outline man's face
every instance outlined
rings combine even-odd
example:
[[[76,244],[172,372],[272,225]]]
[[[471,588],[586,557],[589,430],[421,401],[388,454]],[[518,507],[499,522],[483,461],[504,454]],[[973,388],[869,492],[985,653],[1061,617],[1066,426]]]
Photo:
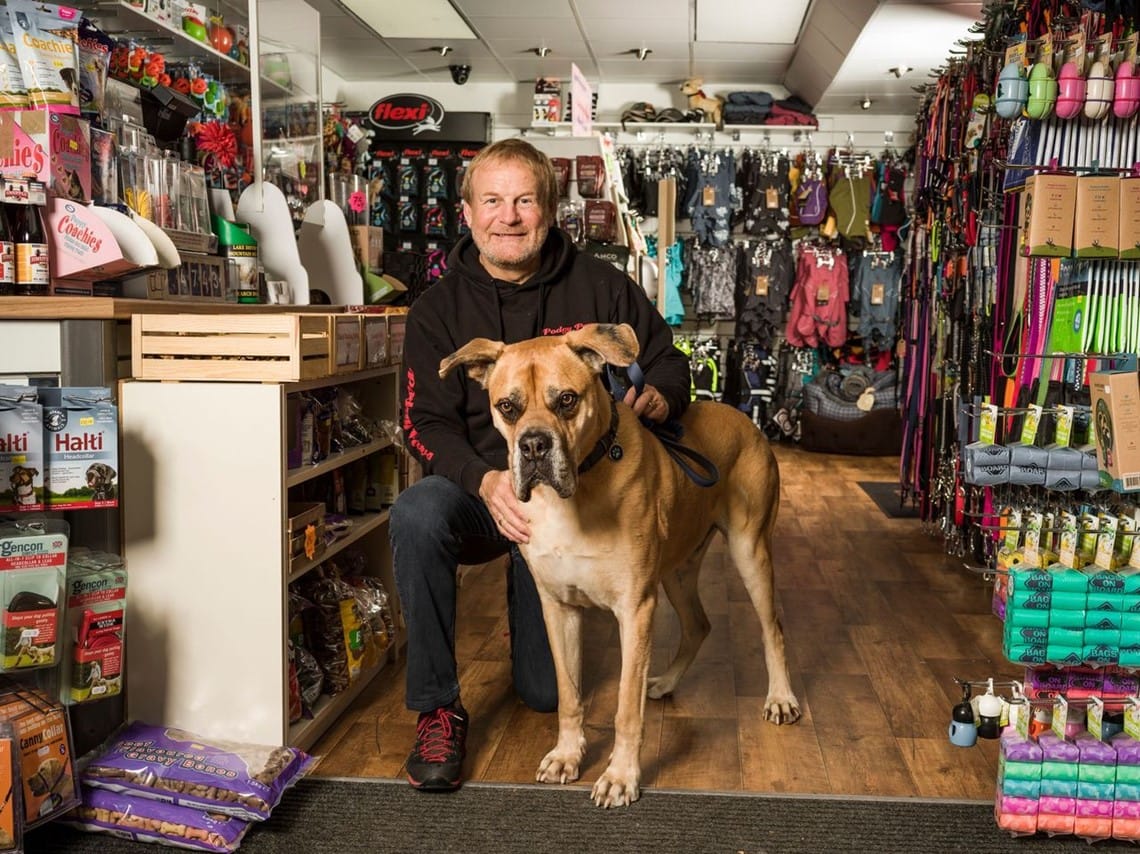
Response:
[[[540,251],[550,229],[538,197],[537,181],[530,168],[523,163],[507,160],[482,164],[472,176],[471,202],[464,201],[463,208],[474,241],[479,251],[481,264],[494,277],[509,281],[519,281],[537,270],[540,262]]]

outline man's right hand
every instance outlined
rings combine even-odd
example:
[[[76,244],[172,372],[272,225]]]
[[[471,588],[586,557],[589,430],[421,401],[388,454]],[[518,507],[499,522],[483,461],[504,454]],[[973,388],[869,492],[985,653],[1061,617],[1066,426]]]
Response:
[[[525,512],[525,507],[514,494],[511,477],[508,471],[491,470],[483,477],[479,489],[480,498],[484,501],[501,533],[510,540],[517,543],[528,543],[530,534],[529,519]]]

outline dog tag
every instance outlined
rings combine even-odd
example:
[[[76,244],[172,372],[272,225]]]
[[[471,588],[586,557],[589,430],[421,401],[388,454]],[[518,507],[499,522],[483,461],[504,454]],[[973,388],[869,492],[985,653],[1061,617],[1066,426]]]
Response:
[[[702,200],[702,205],[708,207],[715,206],[716,202],[716,191],[714,186],[707,186],[703,189]]]
[[[827,305],[830,301],[830,292],[828,286],[821,284],[817,290],[816,295],[816,305]]]
[[[766,191],[766,207],[769,209],[779,209],[779,194],[776,188],[768,188]]]
[[[622,448],[619,444],[615,443],[609,448],[609,456],[612,461],[616,462],[622,459],[624,453]]]
[[[763,297],[767,297],[769,293],[769,277],[766,275],[759,275],[756,277],[755,290],[755,295]]]
[[[870,301],[872,305],[883,305],[885,301],[885,285],[881,283],[872,284]]]

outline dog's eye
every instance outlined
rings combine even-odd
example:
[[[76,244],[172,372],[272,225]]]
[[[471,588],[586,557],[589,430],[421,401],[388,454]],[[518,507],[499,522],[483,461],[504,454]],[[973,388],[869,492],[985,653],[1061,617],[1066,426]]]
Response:
[[[515,410],[514,404],[508,399],[504,399],[497,402],[496,407],[503,416],[510,416]]]
[[[562,409],[569,409],[575,406],[579,399],[578,395],[575,393],[567,391],[562,393],[559,399],[559,404]]]

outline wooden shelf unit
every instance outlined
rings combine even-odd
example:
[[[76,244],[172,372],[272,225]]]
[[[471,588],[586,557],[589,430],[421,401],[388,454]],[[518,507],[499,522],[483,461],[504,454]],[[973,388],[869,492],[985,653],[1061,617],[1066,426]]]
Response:
[[[316,560],[290,566],[287,524],[290,487],[391,447],[390,441],[376,441],[304,470],[287,469],[287,395],[302,390],[351,385],[367,414],[379,420],[397,421],[398,381],[395,368],[383,368],[296,383],[124,381],[120,388],[125,556],[131,569],[132,624],[127,636],[128,717],[178,727],[210,737],[279,745],[310,746],[393,656],[400,643],[397,637],[379,665],[365,672],[342,694],[321,700],[315,718],[289,725],[286,642],[288,585],[352,544],[364,549],[370,570],[386,585],[395,626],[401,626],[387,534],[388,511],[356,516],[354,528]]]

